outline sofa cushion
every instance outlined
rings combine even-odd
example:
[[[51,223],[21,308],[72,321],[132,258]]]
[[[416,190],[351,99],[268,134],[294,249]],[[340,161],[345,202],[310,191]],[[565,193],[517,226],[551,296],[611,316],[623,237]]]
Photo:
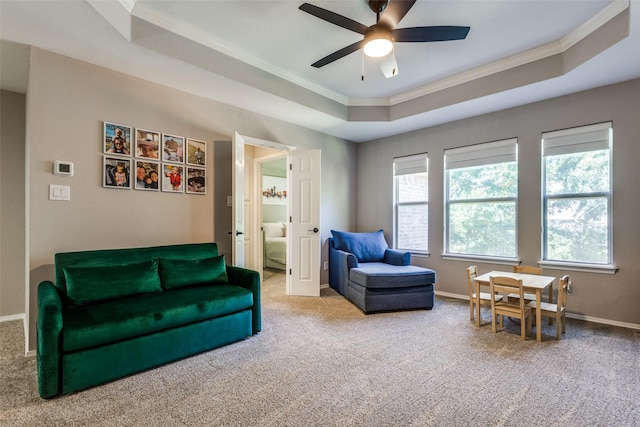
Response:
[[[359,262],[380,262],[384,260],[385,252],[388,247],[383,234],[383,230],[369,233],[354,233],[331,230],[334,240],[334,248],[351,253],[355,255]]]
[[[63,268],[67,287],[67,295],[72,302],[79,305],[139,294],[162,291],[158,269],[158,259],[143,262],[99,267],[91,266],[71,266]]]
[[[138,295],[105,302],[68,308],[64,313],[63,344],[63,351],[68,352],[98,346],[160,331],[249,309],[253,306],[253,295],[251,291],[236,285],[223,284],[212,286],[200,286],[176,289],[156,294]]]
[[[376,262],[370,263],[362,263],[357,267],[350,270],[349,275],[349,279],[355,283],[370,289],[373,288],[398,288],[434,284],[436,279],[436,274],[433,270],[410,265],[406,266],[399,266]]]
[[[207,283],[228,283],[225,259],[224,255],[202,259],[179,260],[175,259],[160,259],[159,271],[162,287],[165,289],[171,289],[188,286],[192,286]]]

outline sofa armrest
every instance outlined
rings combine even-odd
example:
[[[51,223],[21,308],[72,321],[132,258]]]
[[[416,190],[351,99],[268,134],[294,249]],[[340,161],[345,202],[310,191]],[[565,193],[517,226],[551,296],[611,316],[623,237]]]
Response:
[[[340,250],[330,246],[329,253],[329,285],[343,295],[345,294],[349,277],[349,270],[352,268],[358,267],[358,261],[356,256],[348,252]]]
[[[46,398],[54,397],[61,392],[61,362],[63,317],[62,312],[62,303],[59,292],[52,282],[44,281],[38,285],[38,316],[36,324],[37,336],[36,353],[38,380],[38,390],[41,397]]]
[[[403,266],[410,265],[411,259],[411,253],[409,252],[392,249],[386,249],[384,258],[384,262],[392,265]]]
[[[252,324],[252,333],[256,334],[261,331],[261,291],[260,276],[257,271],[229,265],[227,265],[227,273],[229,283],[240,286],[249,290],[253,293]]]

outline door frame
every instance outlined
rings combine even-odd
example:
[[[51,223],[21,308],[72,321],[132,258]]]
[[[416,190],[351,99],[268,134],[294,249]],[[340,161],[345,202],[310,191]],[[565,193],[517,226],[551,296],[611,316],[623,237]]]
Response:
[[[244,145],[250,145],[274,149],[281,151],[283,153],[277,153],[279,156],[286,155],[288,164],[290,163],[291,151],[296,150],[297,147],[245,135],[235,132],[241,137],[244,142]],[[254,225],[257,225],[256,230],[260,229],[262,209],[261,203],[254,203]],[[254,197],[257,197],[256,193],[261,195],[260,186],[255,184],[257,177],[254,173],[254,180],[253,185],[254,193]],[[290,289],[290,275],[286,273],[286,289]],[[260,251],[260,255],[258,265],[263,267],[262,254]],[[255,240],[261,241],[258,245],[263,251],[261,234],[260,237]],[[290,205],[288,201],[287,206],[287,218],[290,213]],[[261,268],[259,271],[261,283],[263,279],[263,272]],[[290,247],[290,236],[287,234],[287,247]],[[235,174],[235,164],[234,164],[232,174]],[[287,267],[289,264],[289,258],[287,255]],[[233,225],[235,228],[235,218],[233,218],[234,223]],[[289,174],[287,169],[287,171],[287,181]],[[255,245],[254,243],[254,255],[255,253]],[[231,162],[235,162],[234,158]]]
[[[262,171],[263,163],[282,157],[286,158],[287,166],[290,162],[290,150],[281,150],[277,153],[274,153],[259,157],[253,159],[253,176],[254,180],[252,186],[256,203],[254,203],[254,220],[256,224],[256,230],[261,230],[259,238],[256,239],[259,243],[253,247],[254,253],[254,259],[258,260],[257,264],[262,277],[264,266],[263,254],[264,252],[264,245],[261,227],[263,214],[262,203],[262,181]],[[289,200],[287,200],[286,212],[287,219],[289,215]],[[289,235],[287,235],[287,247],[289,247]],[[287,170],[287,186],[289,179]],[[285,265],[289,265],[288,257]]]

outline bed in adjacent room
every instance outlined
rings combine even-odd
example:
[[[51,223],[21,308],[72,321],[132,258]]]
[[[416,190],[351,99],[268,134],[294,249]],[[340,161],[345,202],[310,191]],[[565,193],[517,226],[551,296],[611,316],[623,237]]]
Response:
[[[271,268],[285,270],[286,268],[286,226],[281,222],[273,222],[271,223],[263,223],[262,227],[263,231],[263,263],[265,268]]]

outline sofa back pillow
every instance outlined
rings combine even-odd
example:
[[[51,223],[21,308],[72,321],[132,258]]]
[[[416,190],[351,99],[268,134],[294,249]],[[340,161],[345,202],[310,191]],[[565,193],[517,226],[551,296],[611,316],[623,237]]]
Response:
[[[97,267],[93,266],[67,266],[63,270],[65,276],[68,298],[74,303],[79,305],[127,296],[162,291],[158,269],[158,259],[136,263]]]
[[[200,259],[189,259],[185,260],[171,259],[160,259],[160,276],[161,284],[164,289],[171,289],[208,283],[227,283],[228,279],[224,254],[215,257]]]
[[[366,233],[354,233],[331,230],[334,240],[334,248],[354,254],[359,262],[380,262],[384,261],[385,252],[388,247],[382,229],[376,232]]]
[[[134,248],[92,250],[69,252],[59,252],[54,255],[55,286],[66,294],[66,281],[63,269],[67,267],[83,266],[87,267],[92,266],[97,267],[135,263],[156,259],[168,258],[177,259],[196,259],[211,257],[219,255],[217,243],[193,243],[189,244],[181,244]]]

